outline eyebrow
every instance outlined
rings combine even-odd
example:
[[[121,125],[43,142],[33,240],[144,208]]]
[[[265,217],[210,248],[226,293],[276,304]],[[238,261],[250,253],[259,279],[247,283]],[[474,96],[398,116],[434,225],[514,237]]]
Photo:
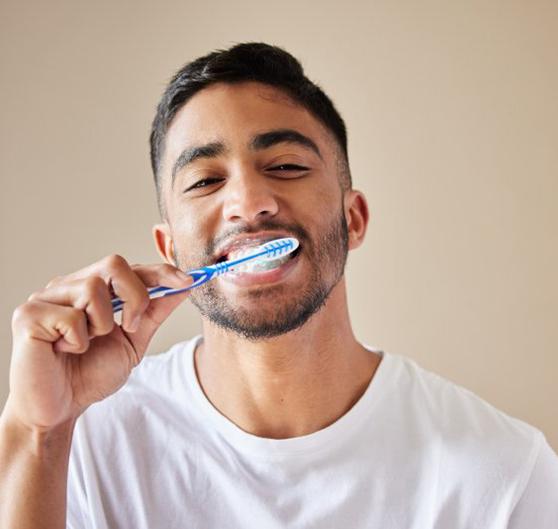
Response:
[[[262,150],[281,143],[290,143],[297,144],[311,150],[323,160],[321,153],[317,145],[312,139],[293,129],[277,129],[258,134],[253,137],[249,143],[249,148],[255,151]],[[186,166],[201,158],[213,158],[228,152],[223,142],[212,142],[204,145],[188,147],[183,150],[173,165],[171,187],[174,185],[175,178],[177,173]]]
[[[214,142],[203,145],[190,147],[183,150],[173,165],[172,174],[172,184],[174,184],[175,177],[177,172],[186,166],[201,158],[213,158],[219,156],[225,152],[224,144],[220,142]]]

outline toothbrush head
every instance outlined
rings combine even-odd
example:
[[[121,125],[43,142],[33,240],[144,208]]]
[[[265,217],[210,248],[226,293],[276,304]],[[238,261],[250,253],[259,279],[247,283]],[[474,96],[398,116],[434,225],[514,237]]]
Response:
[[[228,271],[235,272],[253,272],[272,268],[286,262],[291,254],[299,247],[299,241],[295,238],[287,237],[285,238],[276,239],[250,249],[245,253],[233,260],[226,261],[220,265],[226,267]]]
[[[271,260],[288,255],[295,251],[299,247],[299,243],[298,239],[291,237],[287,237],[274,240],[266,243],[254,249],[255,250],[251,254],[255,253],[267,252],[261,256],[261,260]]]

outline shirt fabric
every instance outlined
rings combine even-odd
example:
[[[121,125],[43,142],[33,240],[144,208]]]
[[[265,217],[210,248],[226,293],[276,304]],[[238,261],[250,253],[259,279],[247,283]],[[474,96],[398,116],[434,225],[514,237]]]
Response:
[[[67,527],[71,529],[213,529],[340,528],[423,529],[558,529],[558,459],[539,430],[501,412],[468,391],[424,369],[408,358],[376,350],[383,357],[371,382],[357,403],[334,423],[312,434],[288,439],[268,439],[246,433],[214,408],[198,383],[194,365],[194,349],[201,337],[177,344],[161,355],[144,357],[121,390],[88,408],[76,423],[69,466]]]

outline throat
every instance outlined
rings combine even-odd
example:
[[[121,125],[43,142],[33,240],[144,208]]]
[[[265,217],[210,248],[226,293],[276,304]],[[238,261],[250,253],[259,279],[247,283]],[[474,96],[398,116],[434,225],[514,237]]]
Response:
[[[249,354],[234,366],[222,361],[217,361],[205,352],[202,344],[196,349],[195,362],[198,381],[209,402],[229,420],[244,431],[257,436],[272,439],[284,439],[308,435],[331,425],[350,410],[367,389],[379,362],[377,355],[368,351],[353,365],[346,363],[334,370],[315,369],[319,359],[312,359],[313,367],[285,363],[257,364],[251,364]]]

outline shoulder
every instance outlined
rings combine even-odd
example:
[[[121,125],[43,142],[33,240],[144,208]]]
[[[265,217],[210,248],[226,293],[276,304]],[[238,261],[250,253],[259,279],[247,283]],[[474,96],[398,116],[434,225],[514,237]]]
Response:
[[[508,415],[469,390],[437,374],[423,368],[411,359],[397,355],[390,355],[400,387],[405,388],[406,395],[414,397],[415,406],[420,407],[419,413],[423,420],[430,423],[435,430],[448,437],[469,440],[481,439],[486,443],[487,439],[494,438],[516,439],[519,444],[524,439],[529,445],[541,434],[536,428],[521,420]]]
[[[399,398],[403,399],[399,406],[408,411],[411,423],[416,422],[415,427],[424,430],[439,444],[443,460],[448,465],[460,468],[465,464],[470,471],[477,467],[479,472],[494,472],[504,479],[512,474],[518,477],[518,473],[530,473],[544,438],[540,431],[526,422],[505,413],[467,389],[439,375],[424,369],[411,359],[397,355],[388,355],[399,392]]]
[[[485,526],[482,520],[508,519],[515,509],[532,519],[536,510],[548,517],[557,516],[556,510],[551,508],[555,503],[558,480],[558,458],[548,445],[542,432],[528,423],[505,413],[467,389],[439,375],[424,369],[411,359],[398,355],[388,354],[381,386],[386,397],[381,406],[389,411],[391,420],[397,423],[397,432],[404,438],[414,461],[423,461],[422,470],[432,477],[431,485],[434,495],[447,506],[454,505],[457,510],[464,505],[474,506],[474,512],[470,513],[478,526]],[[541,527],[555,527],[551,524],[540,524]],[[530,525],[513,525],[513,527],[530,527]],[[544,491],[545,487],[555,492]]]

